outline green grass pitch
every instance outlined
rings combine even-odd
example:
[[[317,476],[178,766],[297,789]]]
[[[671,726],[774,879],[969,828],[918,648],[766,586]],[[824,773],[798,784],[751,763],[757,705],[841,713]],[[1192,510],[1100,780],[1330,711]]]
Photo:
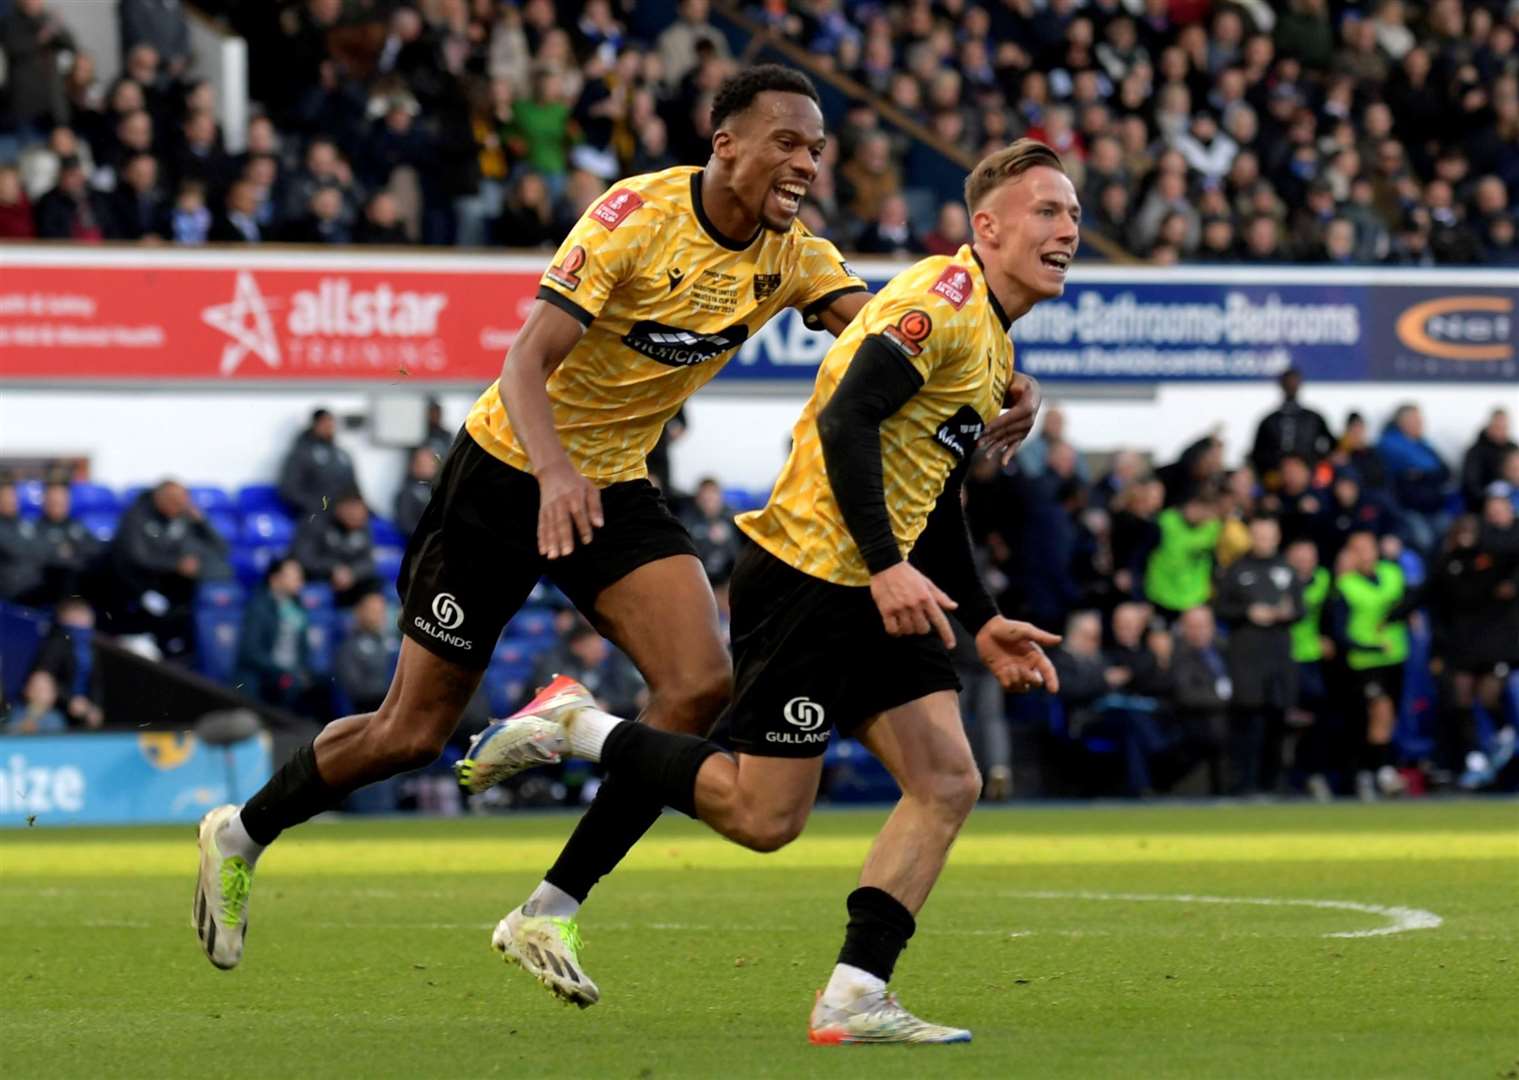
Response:
[[[603,1003],[583,1012],[559,1004],[488,949],[489,930],[535,883],[574,823],[569,816],[318,823],[294,831],[263,859],[254,888],[247,955],[232,974],[210,968],[189,926],[195,854],[192,829],[25,830],[0,834],[0,1072],[9,1077],[748,1077],[1478,1077],[1519,1077],[1519,802],[1360,806],[1165,806],[983,810],[974,815],[899,967],[894,985],[915,1012],[974,1029],[971,1046],[810,1048],[805,1042],[805,1014],[840,945],[844,898],[884,810],[818,813],[802,839],[778,855],[755,856],[669,815],[592,899],[582,923],[588,968],[601,984]]]

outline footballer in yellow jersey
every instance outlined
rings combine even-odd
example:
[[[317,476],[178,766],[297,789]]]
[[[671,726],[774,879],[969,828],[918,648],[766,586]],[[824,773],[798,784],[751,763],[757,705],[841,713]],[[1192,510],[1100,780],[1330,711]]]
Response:
[[[825,466],[818,421],[863,342],[870,337],[896,351],[923,379],[922,387],[880,427],[880,455],[884,477],[884,495],[893,537],[902,557],[907,557],[941,494],[951,471],[968,459],[986,423],[1000,411],[1014,366],[1008,316],[988,289],[978,258],[967,244],[953,256],[928,257],[896,277],[854,319],[823,360],[812,395],[794,428],[791,451],[765,508],[739,516],[737,524],[755,543],[800,572],[847,587],[869,585],[870,573],[833,494]]]
[[[740,519],[747,539],[730,583],[735,694],[710,741],[670,733],[601,713],[574,680],[562,679],[507,723],[520,747],[601,762],[613,780],[693,815],[724,836],[754,850],[772,851],[798,836],[815,801],[825,750],[834,729],[854,735],[888,768],[904,794],[873,845],[846,905],[849,919],[837,965],[812,1009],[808,1039],[819,1046],[858,1042],[947,1043],[969,1041],[970,1031],[926,1022],[908,1012],[888,990],[889,979],[958,832],[980,794],[981,783],[959,711],[946,608],[973,634],[982,660],[1007,689],[1058,688],[1057,674],[1040,647],[1060,642],[1053,634],[1002,617],[977,576],[960,501],[960,484],[983,427],[1000,407],[1013,370],[1009,324],[1042,299],[1059,295],[1078,239],[1079,203],[1057,155],[1043,144],[1022,140],[980,162],[965,184],[975,243],[951,257],[928,259],[902,274],[857,315],[824,362],[812,397],[796,427],[794,449],[766,509]]]
[[[715,376],[752,334],[786,307],[799,308],[811,328],[818,329],[818,315],[840,297],[867,289],[828,240],[815,236],[795,219],[783,233],[763,228],[746,241],[725,237],[705,215],[702,204],[702,168],[678,167],[621,181],[586,212],[565,240],[541,281],[538,297],[573,315],[587,330],[547,381],[555,428],[575,469],[600,486],[646,476],[645,460],[668,420],[691,394]],[[531,470],[530,459],[513,432],[498,384],[492,384],[477,401],[465,425],[472,438],[491,454],[520,471]]]

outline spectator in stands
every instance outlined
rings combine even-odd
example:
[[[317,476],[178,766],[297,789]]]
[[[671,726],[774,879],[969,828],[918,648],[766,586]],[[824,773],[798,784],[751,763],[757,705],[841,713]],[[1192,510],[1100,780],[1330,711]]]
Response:
[[[1519,524],[1515,522],[1519,507],[1515,497],[1519,495],[1519,489],[1502,480],[1488,486],[1482,506],[1481,547],[1505,558],[1519,555]]]
[[[173,243],[189,246],[197,246],[206,243],[211,232],[212,214],[206,204],[206,186],[201,180],[187,179],[179,185],[174,202],[168,213],[167,238]]]
[[[1305,776],[1306,787],[1316,801],[1326,802],[1334,797],[1326,774],[1335,770],[1343,738],[1343,719],[1332,705],[1329,689],[1329,664],[1336,658],[1336,646],[1323,629],[1323,611],[1332,586],[1330,571],[1321,565],[1316,544],[1304,538],[1286,546],[1284,558],[1293,571],[1303,599],[1303,616],[1290,627],[1292,656],[1297,676],[1297,706],[1289,715],[1289,724],[1304,729],[1295,748],[1294,763]]]
[[[401,220],[395,197],[386,191],[380,191],[371,196],[365,205],[362,218],[354,229],[353,242],[357,244],[396,246],[404,246],[411,241]]]
[[[1140,598],[1149,555],[1159,543],[1160,534],[1156,519],[1163,506],[1163,488],[1159,481],[1146,477],[1120,491],[1111,504],[1110,542],[1115,588],[1121,594],[1130,598]]]
[[[422,446],[430,450],[440,464],[446,459],[456,438],[457,432],[446,425],[442,403],[437,398],[429,398],[426,403],[425,415],[426,429]]]
[[[52,676],[64,705],[62,710],[71,725],[92,729],[99,729],[104,722],[98,673],[93,664],[90,642],[95,623],[94,610],[81,597],[67,597],[58,603],[48,635],[43,639],[32,669],[44,671]]]
[[[1278,461],[1279,482],[1276,491],[1266,493],[1259,502],[1260,509],[1277,517],[1284,540],[1289,543],[1301,538],[1318,539],[1325,504],[1321,491],[1313,487],[1313,474],[1304,458],[1296,453],[1286,453]]]
[[[18,170],[10,164],[0,164],[0,240],[25,240],[37,235],[33,209],[21,182]]]
[[[559,235],[549,188],[543,177],[533,171],[523,171],[504,201],[501,214],[494,226],[495,242],[506,247],[539,248],[554,245]]]
[[[573,130],[571,125],[572,101],[563,75],[557,69],[541,66],[532,75],[533,93],[530,98],[515,103],[507,144],[512,157],[541,174],[553,196],[564,190],[569,169],[569,154]]]
[[[352,457],[336,443],[337,422],[332,412],[324,407],[313,412],[309,427],[297,436],[282,465],[279,483],[279,495],[294,513],[315,514],[327,510],[339,494],[358,489]]]
[[[922,240],[923,250],[930,255],[955,255],[961,246],[968,242],[970,236],[969,223],[965,207],[962,202],[946,202],[940,207],[935,226]]]
[[[309,212],[312,198],[319,189],[336,187],[342,195],[344,221],[352,219],[353,175],[349,165],[339,152],[336,143],[329,137],[317,136],[307,144],[302,168],[297,170],[286,185],[285,202],[281,216],[288,221],[298,219]]]
[[[1422,412],[1417,404],[1408,403],[1398,407],[1386,426],[1377,444],[1377,450],[1385,465],[1406,538],[1412,547],[1426,556],[1433,551],[1449,525],[1450,514],[1445,505],[1450,486],[1451,473],[1435,448],[1425,439]]]
[[[68,113],[58,56],[76,50],[73,36],[56,14],[46,9],[43,0],[15,0],[14,5],[0,19],[0,50],[4,56],[7,76],[5,117],[0,127],[19,132],[24,143],[39,138],[54,125],[67,123]]]
[[[1280,466],[1282,457],[1287,454],[1296,454],[1312,469],[1334,449],[1334,438],[1327,423],[1321,414],[1302,405],[1298,399],[1303,380],[1302,372],[1294,367],[1283,372],[1278,383],[1283,395],[1282,405],[1263,418],[1257,428],[1250,461],[1262,484],[1269,490],[1276,490],[1281,484]]]
[[[1364,802],[1375,799],[1379,791],[1384,795],[1400,794],[1406,785],[1395,767],[1394,737],[1398,704],[1402,697],[1403,665],[1409,654],[1407,615],[1413,607],[1399,563],[1380,557],[1376,536],[1365,531],[1351,535],[1338,558],[1333,589],[1324,615],[1327,632],[1348,669],[1346,708],[1358,723],[1356,793]]]
[[[126,159],[120,171],[117,184],[110,197],[110,207],[119,238],[125,240],[140,240],[146,237],[162,237],[166,226],[166,213],[162,197],[158,187],[159,169],[157,159],[148,153],[137,153]]]
[[[1206,603],[1212,591],[1211,580],[1215,549],[1221,530],[1217,496],[1212,488],[1198,488],[1178,507],[1166,508],[1158,516],[1159,539],[1147,562],[1144,581],[1144,597],[1169,621],[1173,621],[1181,612]]]
[[[411,453],[408,466],[408,474],[395,498],[394,509],[394,519],[397,529],[405,536],[409,537],[416,527],[431,497],[434,483],[440,466],[440,460],[431,446],[424,445],[415,448]]]
[[[842,201],[858,221],[870,222],[879,219],[886,198],[898,193],[901,186],[900,176],[892,159],[890,138],[883,132],[868,132],[861,140],[855,154],[837,171]]]
[[[378,709],[388,690],[396,664],[398,644],[395,640],[384,595],[378,591],[369,591],[359,598],[354,607],[352,628],[339,648],[334,663],[335,684],[348,701],[348,710],[353,713],[368,713]]]
[[[691,534],[697,553],[710,581],[724,581],[730,576],[737,558],[739,534],[733,523],[733,511],[726,503],[722,488],[714,478],[708,476],[699,481],[688,509],[682,516],[682,522]]]
[[[1156,476],[1164,485],[1166,506],[1179,505],[1197,490],[1204,488],[1217,489],[1224,480],[1222,440],[1214,430],[1200,437],[1186,447],[1178,459],[1157,469]]]
[[[233,163],[223,150],[214,115],[209,108],[192,110],[184,117],[178,133],[178,142],[171,159],[171,172],[175,183],[182,184],[187,180],[198,180],[209,192],[220,193],[232,175]]]
[[[335,186],[321,186],[312,192],[304,215],[288,223],[283,229],[279,238],[286,243],[313,245],[342,245],[351,242],[352,233],[345,219],[345,206],[342,191]]]
[[[188,20],[179,0],[120,0],[118,11],[121,47],[125,55],[140,44],[151,45],[160,58],[168,75],[176,79],[187,70],[191,61],[191,47]]]
[[[1353,469],[1365,496],[1379,503],[1385,503],[1387,486],[1385,467],[1380,456],[1370,442],[1366,421],[1361,413],[1352,411],[1347,415],[1345,428],[1331,457],[1331,463],[1335,468],[1348,467]]]
[[[1357,531],[1370,531],[1380,536],[1390,531],[1386,515],[1380,503],[1363,495],[1357,473],[1349,467],[1343,467],[1335,470],[1332,482],[1323,503],[1313,534],[1321,561],[1326,565],[1332,565],[1340,549],[1351,534]]]
[[[35,210],[37,237],[45,239],[67,239],[82,243],[98,243],[115,235],[109,205],[105,198],[89,186],[85,170],[77,158],[66,158],[61,162],[57,185],[38,201]]]
[[[21,516],[18,492],[14,482],[0,479],[0,599],[15,600],[29,594],[41,585],[43,574],[43,555],[38,539],[36,523]]]
[[[1503,470],[1504,460],[1519,446],[1510,436],[1509,415],[1506,409],[1499,407],[1492,410],[1487,422],[1463,457],[1461,480],[1461,491],[1469,509],[1479,510],[1486,488],[1494,481],[1504,479]]]
[[[1158,704],[1168,704],[1174,688],[1170,666],[1171,651],[1163,646],[1158,652],[1148,638],[1151,611],[1148,605],[1131,601],[1118,604],[1112,615],[1112,642],[1104,652],[1107,685],[1113,690],[1154,700]]]
[[[264,587],[252,595],[243,611],[234,681],[247,695],[279,708],[300,712],[314,684],[308,636],[310,618],[299,597],[306,581],[300,562],[291,555],[274,560],[266,573]]]
[[[1297,670],[1292,658],[1291,626],[1304,616],[1301,586],[1293,570],[1279,553],[1281,530],[1275,518],[1258,515],[1249,522],[1251,549],[1222,573],[1213,606],[1216,616],[1228,626],[1229,674],[1232,688],[1230,741],[1232,768],[1232,791],[1236,794],[1272,793],[1277,789],[1287,713],[1297,705]]]
[[[648,690],[629,661],[587,623],[577,620],[569,631],[562,645],[541,655],[534,673],[533,685],[545,685],[557,674],[566,675],[577,680],[591,692],[600,708],[614,715],[634,716],[647,704]]]
[[[881,199],[878,217],[859,236],[854,245],[856,250],[865,254],[890,255],[900,257],[920,254],[923,250],[922,244],[913,232],[909,218],[906,200],[899,194],[888,194]]]
[[[349,607],[374,586],[377,579],[368,509],[360,495],[353,490],[336,496],[330,511],[311,515],[299,524],[291,548],[291,554],[299,560],[308,580],[328,582],[334,591],[338,607]]]
[[[260,200],[258,187],[249,180],[238,180],[231,185],[226,194],[223,213],[215,218],[208,234],[209,241],[222,243],[259,243],[263,238],[257,215]]]
[[[1101,651],[1101,616],[1093,611],[1077,611],[1068,618],[1061,645],[1051,653],[1051,659],[1056,669],[1060,684],[1058,697],[1064,707],[1067,730],[1075,736],[1097,719],[1092,706],[1110,691],[1107,675],[1107,666]]]
[[[1222,795],[1228,790],[1226,751],[1230,738],[1229,715],[1233,691],[1227,662],[1216,643],[1214,612],[1205,605],[1183,612],[1176,625],[1179,638],[1172,663],[1174,714],[1177,722],[1208,768],[1209,794]]]
[[[182,484],[166,481],[141,494],[122,516],[106,555],[113,593],[109,621],[114,633],[152,633],[161,652],[173,658],[191,652],[191,604],[198,582],[229,577],[227,542],[215,532]]]
[[[43,565],[43,581],[33,593],[30,601],[38,606],[50,606],[64,597],[82,592],[86,575],[104,547],[83,524],[72,517],[72,495],[69,483],[56,481],[46,485],[43,494],[42,514],[37,523],[37,542]]]
[[[67,721],[58,707],[60,692],[57,682],[51,674],[44,670],[34,670],[28,677],[23,688],[21,699],[12,705],[5,718],[4,733],[8,735],[47,734],[59,734],[67,731]]]

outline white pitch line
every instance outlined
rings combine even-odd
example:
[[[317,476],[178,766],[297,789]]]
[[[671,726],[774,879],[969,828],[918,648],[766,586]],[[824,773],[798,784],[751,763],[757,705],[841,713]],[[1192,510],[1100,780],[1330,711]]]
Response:
[[[1361,938],[1391,935],[1408,931],[1439,928],[1444,920],[1433,912],[1416,908],[1370,904],[1355,901],[1294,898],[1246,897],[1187,894],[1118,893],[1081,891],[1015,891],[1000,894],[1009,898],[1028,899],[1156,902],[1268,906],[1273,907],[1301,907],[1348,911],[1378,916],[1390,920],[1389,925],[1369,930],[1333,932],[1322,935],[1331,938]]]

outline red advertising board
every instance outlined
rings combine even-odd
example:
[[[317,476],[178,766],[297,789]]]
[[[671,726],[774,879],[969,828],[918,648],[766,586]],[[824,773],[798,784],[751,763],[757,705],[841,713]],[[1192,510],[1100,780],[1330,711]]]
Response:
[[[441,258],[290,253],[281,255],[121,250],[90,253],[73,249],[0,249],[0,379],[29,381],[176,381],[225,383],[415,379],[479,385],[498,375],[505,351],[525,318],[547,258],[487,257]]]

